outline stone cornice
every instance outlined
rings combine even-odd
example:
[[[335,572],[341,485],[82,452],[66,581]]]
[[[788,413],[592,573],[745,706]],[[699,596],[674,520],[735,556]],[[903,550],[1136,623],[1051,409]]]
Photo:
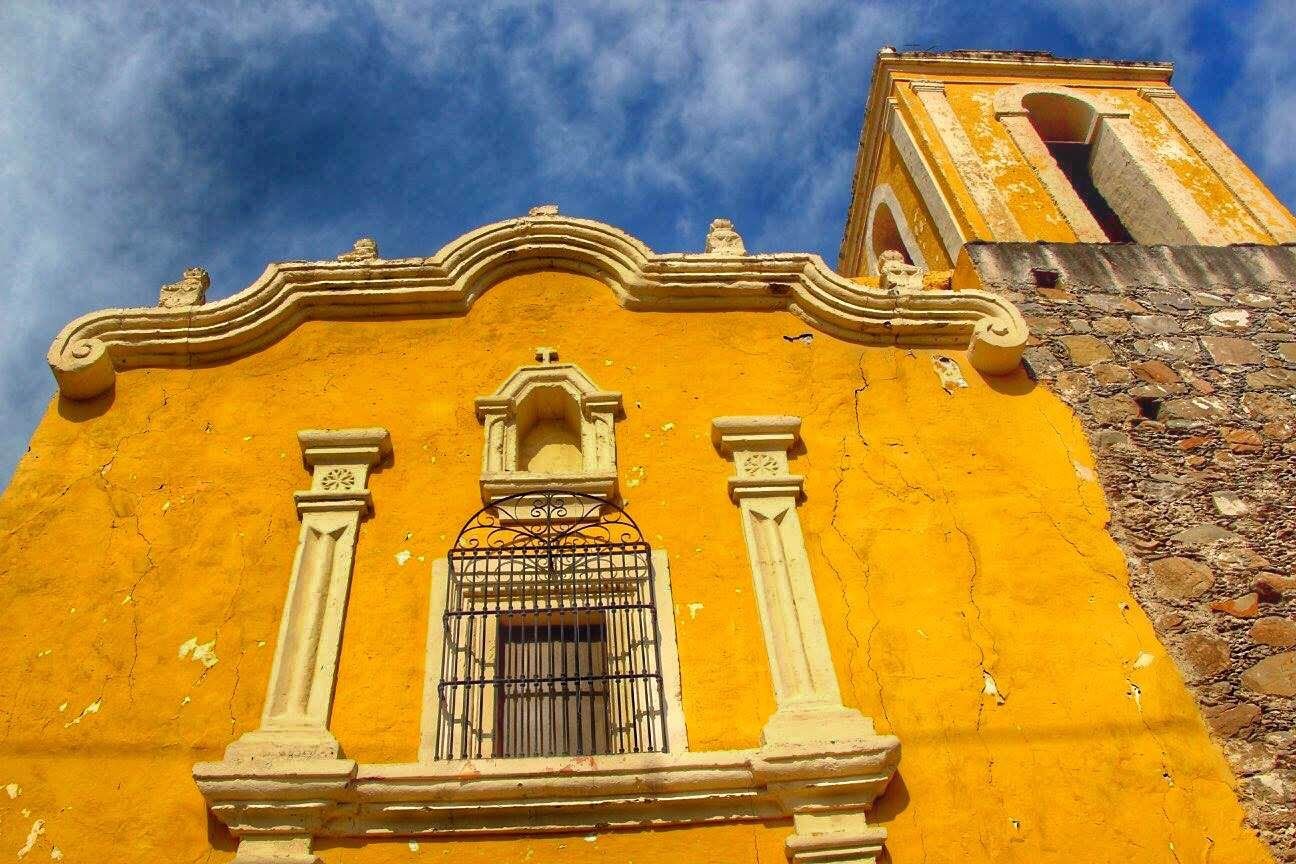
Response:
[[[85,315],[69,323],[54,340],[46,356],[64,397],[87,400],[111,389],[117,369],[200,366],[246,356],[284,337],[304,321],[315,319],[362,319],[464,314],[489,286],[511,275],[553,269],[589,275],[607,284],[623,307],[651,311],[786,309],[827,334],[858,343],[970,348],[973,367],[992,375],[1015,369],[1025,344],[1028,329],[1011,302],[989,293],[933,291],[896,295],[859,285],[832,271],[819,256],[803,253],[760,255],[658,254],[618,228],[596,221],[546,215],[497,222],[463,235],[431,257],[388,260],[293,262],[272,263],[255,283],[231,297],[208,305],[173,308],[109,309]]]

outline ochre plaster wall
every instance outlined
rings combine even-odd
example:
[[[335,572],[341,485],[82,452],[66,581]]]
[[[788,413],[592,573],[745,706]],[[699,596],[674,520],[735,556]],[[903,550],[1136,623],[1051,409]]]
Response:
[[[234,842],[207,817],[188,770],[257,724],[297,534],[290,493],[307,485],[294,434],[302,427],[384,425],[391,429],[395,460],[371,479],[376,513],[361,529],[332,726],[350,756],[369,762],[415,758],[430,564],[477,505],[481,433],[471,406],[543,343],[583,366],[601,387],[623,391],[628,416],[618,429],[623,491],[650,541],[670,552],[686,713],[693,750],[752,746],[774,705],[737,512],[724,493],[731,465],[710,448],[709,420],[724,413],[800,414],[806,448],[793,467],[807,476],[802,521],[844,696],[904,743],[900,772],[878,807],[893,861],[1160,862],[1270,860],[1242,823],[1230,776],[1178,675],[1131,596],[1081,430],[1065,405],[1021,376],[987,383],[963,364],[969,387],[943,391],[928,352],[852,346],[817,334],[809,344],[782,339],[809,330],[788,313],[635,313],[618,309],[606,287],[583,277],[538,273],[495,285],[464,319],[309,323],[262,353],[215,368],[123,372],[114,395],[90,404],[52,404],[0,505],[0,777],[17,795],[0,794],[0,854],[13,856],[38,818],[45,824],[29,860],[47,860],[54,845],[68,862],[230,860]],[[478,841],[320,844],[323,861],[782,861],[786,823],[572,837]],[[212,651],[181,656],[190,638]]]

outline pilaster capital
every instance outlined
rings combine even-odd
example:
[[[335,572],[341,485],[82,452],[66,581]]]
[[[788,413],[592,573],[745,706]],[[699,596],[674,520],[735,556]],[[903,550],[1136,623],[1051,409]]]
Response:
[[[1143,87],[1138,90],[1139,95],[1146,100],[1163,99],[1174,99],[1177,95],[1176,91],[1171,88],[1165,87]]]
[[[915,92],[934,92],[945,93],[945,84],[942,82],[928,80],[910,81],[910,88]]]
[[[298,434],[304,464],[312,470],[311,489],[294,493],[299,516],[314,512],[369,512],[371,508],[371,495],[366,485],[371,470],[391,455],[392,449],[389,432],[380,426],[363,428],[302,430]]]
[[[785,453],[798,443],[801,418],[787,415],[745,415],[741,416],[726,416],[714,418],[712,422],[712,440],[717,449],[726,456],[740,452],[771,451],[777,450]]]
[[[801,421],[800,417],[781,415],[756,415],[752,416],[730,416],[713,418],[712,439],[717,450],[733,459],[736,474],[728,479],[730,498],[737,503],[746,498],[799,498],[803,491],[804,477],[790,473],[787,454],[800,442],[799,432]]]

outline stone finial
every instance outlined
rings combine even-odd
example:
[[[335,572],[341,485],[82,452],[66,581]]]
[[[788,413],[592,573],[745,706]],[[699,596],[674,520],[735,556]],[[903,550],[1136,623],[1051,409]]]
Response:
[[[163,285],[160,290],[158,305],[163,308],[181,308],[202,305],[205,301],[205,295],[210,283],[209,275],[205,269],[198,267],[192,267],[184,270],[182,279],[176,282]]]
[[[377,260],[379,256],[378,248],[375,240],[370,237],[361,237],[355,241],[351,250],[339,254],[336,260],[343,262],[353,262]]]
[[[535,360],[539,363],[546,364],[557,363],[559,359],[558,351],[554,348],[545,346],[540,346],[535,349]]]
[[[743,239],[734,228],[730,219],[718,218],[712,221],[705,241],[705,252],[709,254],[726,255],[747,255]]]
[[[529,209],[528,216],[536,217],[547,216],[555,216],[559,215],[559,208],[557,204],[549,203],[534,206]]]
[[[906,262],[902,254],[894,250],[885,250],[879,257],[880,285],[881,289],[893,293],[911,293],[923,291],[921,269]]]

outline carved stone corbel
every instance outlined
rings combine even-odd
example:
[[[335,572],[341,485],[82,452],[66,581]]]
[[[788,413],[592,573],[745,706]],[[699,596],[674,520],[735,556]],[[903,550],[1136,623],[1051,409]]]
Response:
[[[877,737],[871,719],[843,705],[797,513],[797,504],[802,495],[804,478],[789,471],[788,454],[799,442],[800,418],[788,416],[716,417],[712,428],[713,442],[720,452],[732,458],[737,472],[728,481],[729,494],[740,510],[777,705],[762,734],[767,759],[785,749],[792,753],[817,744],[840,748],[846,753],[874,748]],[[875,862],[885,840],[886,830],[867,824],[865,812],[855,804],[836,808],[797,786],[784,790],[785,805],[793,813],[796,832],[787,842],[787,853],[792,862]]]

